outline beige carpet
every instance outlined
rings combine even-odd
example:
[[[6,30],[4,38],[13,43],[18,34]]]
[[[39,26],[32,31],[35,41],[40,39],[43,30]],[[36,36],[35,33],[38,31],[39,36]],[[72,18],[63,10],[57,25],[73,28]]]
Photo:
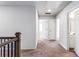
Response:
[[[73,52],[66,51],[66,50],[59,45],[57,41],[49,40],[41,40],[43,41],[39,40],[38,43],[37,49],[31,50],[22,50],[21,52],[21,56],[24,57],[76,57],[76,54]]]

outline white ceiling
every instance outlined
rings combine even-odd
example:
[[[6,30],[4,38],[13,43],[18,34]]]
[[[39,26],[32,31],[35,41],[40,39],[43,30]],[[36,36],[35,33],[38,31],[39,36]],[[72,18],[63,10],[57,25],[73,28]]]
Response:
[[[43,16],[51,16],[51,15],[55,16],[57,14],[65,7],[71,2],[67,1],[63,2],[65,1],[44,1],[42,2],[37,2],[37,4],[36,4],[39,15]],[[50,14],[51,13],[50,15],[48,14],[44,14],[48,12],[48,8],[49,9],[51,10]]]
[[[70,3],[69,1],[0,1],[0,5],[21,5],[25,6],[23,5],[27,6],[25,5],[30,6],[35,6],[37,9],[39,15],[42,16],[49,16],[58,14],[66,5]],[[48,12],[48,9],[51,9],[51,14],[49,15],[44,14],[47,12]]]
[[[0,1],[0,5],[24,5],[31,6],[35,6],[35,2],[33,1]]]

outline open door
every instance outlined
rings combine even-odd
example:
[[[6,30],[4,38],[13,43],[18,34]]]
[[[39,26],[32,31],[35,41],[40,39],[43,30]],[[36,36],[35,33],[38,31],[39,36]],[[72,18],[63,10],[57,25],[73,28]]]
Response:
[[[74,50],[79,57],[79,8],[77,8],[75,9],[69,13],[69,29],[68,30],[69,34],[68,32],[69,37],[68,42],[69,43],[68,46],[69,44],[68,48],[74,48]]]
[[[70,50],[74,50],[75,46],[75,23],[73,11],[72,11],[68,13],[68,49]]]
[[[75,38],[75,51],[78,56],[79,56],[79,8],[75,9],[77,10],[75,13],[75,20],[74,18],[75,22],[75,33],[76,31]]]

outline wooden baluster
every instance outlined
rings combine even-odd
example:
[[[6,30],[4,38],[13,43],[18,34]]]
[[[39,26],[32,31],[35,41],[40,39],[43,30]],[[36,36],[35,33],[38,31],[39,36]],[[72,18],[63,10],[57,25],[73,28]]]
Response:
[[[18,33],[15,33],[16,37],[18,40],[16,42],[16,57],[19,57],[20,55],[20,37],[21,33],[20,32],[16,32]]]
[[[14,52],[15,54],[14,47],[14,42],[16,41],[13,41],[13,56],[11,57],[14,57]]]
[[[10,48],[8,43],[7,48],[8,52],[7,50],[7,55],[9,58]],[[9,41],[9,39],[6,40]]]
[[[2,56],[2,46],[1,48],[1,58]],[[1,45],[2,43],[2,38],[1,40]]]
[[[5,50],[6,46],[4,46],[3,49],[3,55],[5,58]],[[4,43],[5,41],[7,39],[4,39]]]
[[[14,57],[16,57],[16,40],[14,43]]]
[[[13,57],[13,41],[11,44],[11,57]]]

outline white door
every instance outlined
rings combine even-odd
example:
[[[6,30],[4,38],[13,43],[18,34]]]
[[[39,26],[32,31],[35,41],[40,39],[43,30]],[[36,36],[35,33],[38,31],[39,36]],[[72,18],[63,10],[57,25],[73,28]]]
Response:
[[[70,44],[69,47],[75,48],[74,49],[75,51],[78,56],[79,56],[79,8],[78,8],[74,10],[73,10],[69,16],[70,16],[69,19],[69,26],[70,24],[69,29],[69,33],[70,39],[68,40]]]
[[[78,56],[79,56],[79,9],[76,13],[75,17],[74,21],[75,19],[75,33],[76,31],[75,38],[75,50]]]
[[[39,20],[39,35],[40,39],[48,39],[48,20]]]
[[[69,45],[67,46],[70,48],[74,48],[75,46],[75,20],[74,16],[73,18],[74,14],[73,15],[71,11],[68,16],[68,22],[69,20],[68,26],[69,24],[68,28],[69,26],[68,31],[68,41]]]
[[[49,29],[48,31],[49,33],[48,32],[49,39],[54,39],[55,41],[56,35],[56,21],[51,19],[48,21],[48,25]]]

